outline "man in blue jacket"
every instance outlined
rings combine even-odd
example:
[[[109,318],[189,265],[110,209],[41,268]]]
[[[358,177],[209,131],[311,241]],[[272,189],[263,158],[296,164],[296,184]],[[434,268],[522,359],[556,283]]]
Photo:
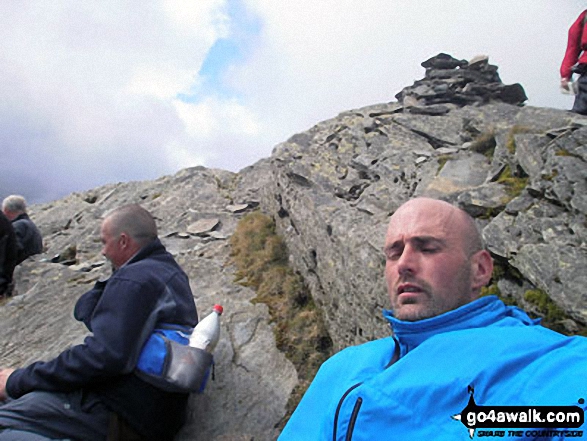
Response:
[[[74,317],[85,324],[91,332],[82,344],[71,347],[52,360],[45,362],[36,362],[22,369],[4,369],[0,371],[0,397],[9,399],[0,409],[0,440],[67,439],[89,441],[111,439],[125,439],[171,440],[183,423],[188,394],[167,391],[153,385],[138,376],[135,369],[141,350],[155,328],[163,324],[180,325],[190,328],[197,324],[197,312],[187,276],[157,238],[156,222],[149,213],[137,204],[117,208],[105,217],[101,227],[102,254],[112,263],[114,271],[108,281],[98,281],[93,289],[81,296],[75,307]]]
[[[280,436],[280,441],[297,440],[465,440],[482,437],[529,439],[587,439],[584,415],[587,397],[587,338],[567,337],[542,327],[518,308],[506,306],[495,296],[480,297],[481,288],[488,283],[492,275],[493,263],[489,253],[484,249],[473,219],[464,212],[446,202],[418,197],[401,206],[390,219],[384,250],[386,260],[385,275],[393,311],[383,311],[393,330],[393,336],[343,350],[325,362]]]

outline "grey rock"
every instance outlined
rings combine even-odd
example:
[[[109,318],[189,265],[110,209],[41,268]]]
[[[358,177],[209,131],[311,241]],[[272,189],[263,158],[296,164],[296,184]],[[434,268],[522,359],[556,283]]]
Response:
[[[486,177],[489,164],[485,156],[475,153],[469,153],[460,155],[448,160],[444,166],[427,187],[421,194],[422,195],[441,198],[479,186],[485,182]]]
[[[201,219],[189,225],[186,230],[190,234],[192,234],[197,236],[201,235],[205,235],[212,232],[220,223],[219,219],[215,218],[210,219]]]
[[[245,211],[250,207],[249,204],[238,204],[234,205],[229,205],[225,208],[233,213],[241,213]]]

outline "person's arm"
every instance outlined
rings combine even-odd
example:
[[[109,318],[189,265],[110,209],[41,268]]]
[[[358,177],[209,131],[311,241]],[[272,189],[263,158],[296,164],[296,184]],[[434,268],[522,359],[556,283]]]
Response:
[[[561,87],[562,87],[568,90],[568,83],[572,76],[571,68],[576,64],[582,51],[581,44],[581,38],[583,30],[583,22],[586,11],[584,11],[570,27],[568,33],[568,37],[567,48],[560,68],[561,82]]]
[[[109,281],[93,313],[91,321],[93,335],[87,336],[83,344],[67,349],[54,359],[46,362],[36,362],[24,368],[15,370],[7,380],[6,391],[10,397],[17,398],[33,390],[70,391],[85,385],[106,380],[111,377],[131,372],[134,368],[141,348],[148,334],[145,329],[154,327],[154,318],[151,313],[156,304],[159,290],[153,286],[118,277]]]

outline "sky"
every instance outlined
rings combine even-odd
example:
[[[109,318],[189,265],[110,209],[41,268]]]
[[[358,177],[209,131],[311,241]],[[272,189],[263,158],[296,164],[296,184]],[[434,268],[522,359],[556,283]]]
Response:
[[[577,0],[102,0],[1,0],[0,9],[0,198],[21,193],[30,203],[42,203],[110,183],[156,179],[188,167],[201,165],[235,172],[271,155],[272,149],[282,141],[346,110],[392,101],[397,93],[425,75],[420,63],[442,51],[462,60],[486,54],[505,84],[521,83],[527,93],[527,105],[570,109],[573,98],[559,92],[559,68],[565,50],[568,28],[587,4]]]

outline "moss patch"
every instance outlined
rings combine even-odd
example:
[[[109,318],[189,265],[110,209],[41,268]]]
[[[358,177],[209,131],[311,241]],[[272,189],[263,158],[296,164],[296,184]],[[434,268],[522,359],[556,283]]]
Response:
[[[530,133],[533,131],[529,127],[517,125],[514,125],[509,131],[507,137],[506,144],[506,148],[508,152],[512,155],[516,153],[515,135],[520,134],[526,133]]]
[[[497,182],[504,185],[509,197],[513,199],[521,194],[526,187],[529,179],[527,176],[523,176],[521,173],[515,174],[512,171],[511,167],[507,165],[499,176]]]
[[[507,305],[520,307],[522,309],[528,311],[530,316],[535,318],[540,317],[542,320],[542,325],[548,328],[561,333],[569,335],[578,335],[587,336],[587,326],[576,321],[569,316],[557,305],[553,302],[546,292],[538,289],[534,289],[528,290],[524,293],[523,298],[517,298],[501,293],[497,283],[499,280],[506,279],[515,282],[520,282],[524,279],[517,269],[510,265],[503,259],[495,258],[492,278],[489,285],[482,288],[481,295],[496,295]],[[571,332],[565,326],[563,321],[568,319],[572,320],[578,328],[576,331]]]
[[[565,318],[565,312],[552,301],[546,292],[538,289],[532,289],[534,290],[529,290],[524,293],[524,299],[528,302],[536,307],[538,312],[544,317],[545,322],[554,323]]]
[[[448,160],[452,158],[452,155],[441,155],[437,157],[438,165],[437,172],[439,173],[448,161]]]
[[[495,135],[494,131],[491,131],[482,133],[475,138],[471,143],[470,150],[484,155],[489,158],[493,157],[496,145]]]
[[[241,219],[230,241],[231,247],[231,259],[237,269],[237,282],[254,289],[257,295],[253,301],[263,303],[268,306],[271,318],[275,325],[274,329],[277,346],[294,365],[298,373],[299,383],[293,392],[287,406],[287,412],[280,426],[284,426],[312,380],[321,364],[332,354],[332,341],[327,331],[319,308],[315,306],[309,291],[301,277],[288,266],[288,253],[284,242],[276,233],[274,223],[271,218],[257,211],[247,215]]]
[[[512,306],[519,306],[515,298],[502,294],[498,286],[498,281],[505,278],[512,279],[519,279],[521,276],[516,269],[507,264],[507,261],[501,261],[497,259],[494,259],[494,266],[491,280],[489,284],[481,289],[481,296],[495,295],[507,305]]]
[[[579,155],[574,153],[572,153],[565,149],[559,149],[555,152],[555,156],[562,157],[572,157],[583,160],[581,159],[583,158]]]

